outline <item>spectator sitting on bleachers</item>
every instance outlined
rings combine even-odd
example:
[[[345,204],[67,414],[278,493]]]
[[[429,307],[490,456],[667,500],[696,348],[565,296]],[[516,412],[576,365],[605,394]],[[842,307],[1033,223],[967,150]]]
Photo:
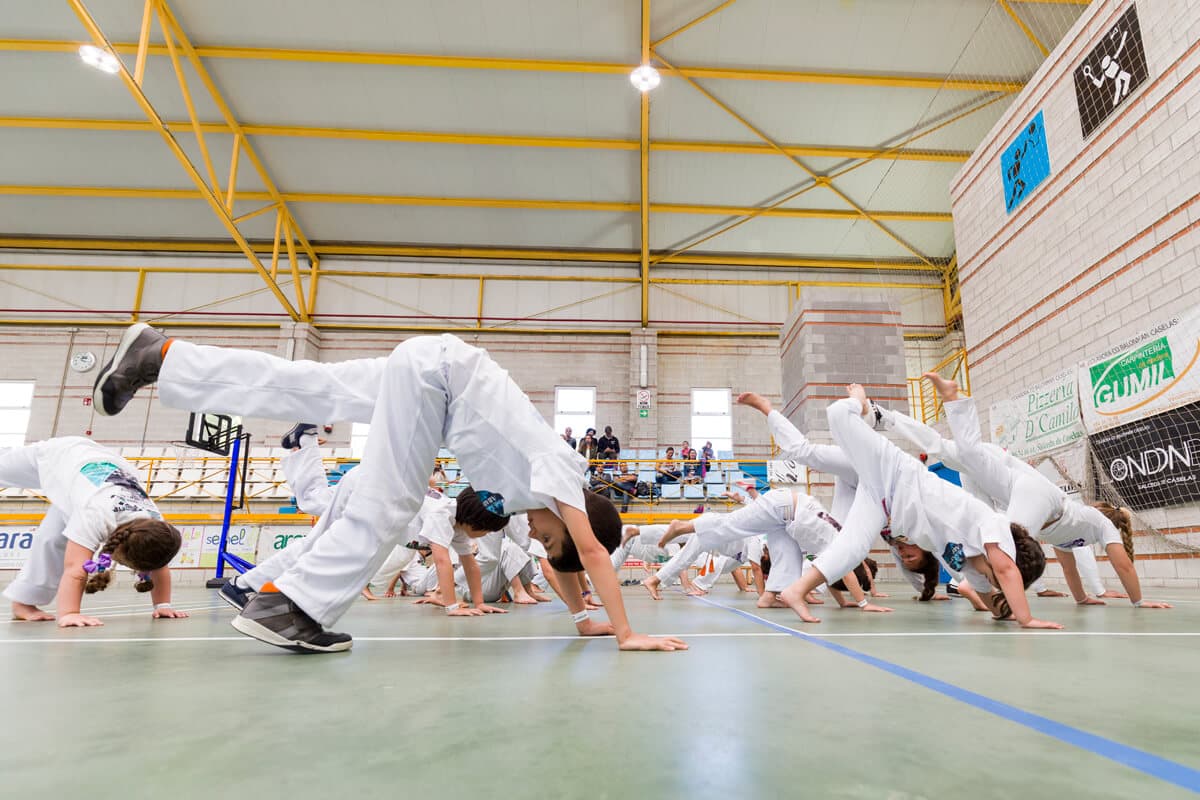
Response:
[[[681,482],[687,484],[695,484],[700,483],[702,479],[702,475],[699,462],[697,459],[697,451],[693,449],[689,449],[681,454],[683,459],[682,464],[682,471]]]
[[[678,483],[682,475],[681,471],[674,459],[675,455],[675,451],[673,447],[667,447],[664,460],[659,463],[657,470],[656,482],[660,484],[669,483]]]
[[[605,426],[604,431],[605,435],[598,440],[598,449],[600,458],[615,458],[619,455],[620,449],[620,444],[619,440],[612,432],[612,426]]]
[[[707,475],[710,462],[714,460],[714,452],[712,443],[710,441],[705,443],[704,447],[701,449],[699,457],[701,476]]]
[[[562,435],[562,439],[573,449],[576,449],[578,444],[576,439],[572,435],[572,430],[570,427],[566,427]]]
[[[630,498],[636,495],[637,487],[637,473],[635,469],[631,469],[627,462],[620,462],[612,478],[612,484],[610,496],[614,501],[619,499],[622,505],[621,509],[622,513],[628,512]]]
[[[594,429],[589,428],[583,439],[579,443],[577,450],[581,454],[591,463],[598,458],[598,444],[594,434]],[[588,470],[588,474],[595,473],[595,464],[589,463]]]

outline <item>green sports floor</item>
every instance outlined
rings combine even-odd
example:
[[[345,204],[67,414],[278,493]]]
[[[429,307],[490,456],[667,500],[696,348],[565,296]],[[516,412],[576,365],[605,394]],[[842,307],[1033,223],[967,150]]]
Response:
[[[1200,789],[1200,591],[1150,589],[1148,597],[1178,601],[1172,611],[1134,610],[1123,600],[1104,608],[1078,608],[1068,599],[1034,599],[1034,614],[1066,624],[1065,632],[1025,632],[972,612],[964,600],[917,605],[899,585],[886,586],[896,613],[880,615],[818,607],[823,624],[801,627],[788,610],[757,611],[752,598],[724,580],[705,601],[670,592],[657,604],[636,587],[624,589],[636,629],[688,638],[689,653],[622,654],[611,639],[580,640],[560,603],[515,608],[506,616],[454,619],[405,599],[356,604],[339,627],[357,637],[352,653],[320,656],[292,655],[239,636],[228,624],[233,614],[210,590],[180,590],[175,605],[192,611],[191,619],[152,621],[142,597],[120,587],[85,605],[107,623],[99,629],[59,630],[50,623],[0,624],[0,697],[8,734],[0,759],[0,794],[5,797],[170,798],[617,798],[971,798],[1176,798]]]

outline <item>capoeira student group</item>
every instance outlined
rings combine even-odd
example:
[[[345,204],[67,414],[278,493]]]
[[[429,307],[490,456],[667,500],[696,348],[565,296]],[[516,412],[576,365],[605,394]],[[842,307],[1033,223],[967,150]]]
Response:
[[[157,383],[160,400],[171,408],[302,422],[285,437],[284,469],[302,510],[321,517],[310,534],[223,587],[221,597],[240,611],[232,625],[245,636],[301,653],[350,650],[352,636],[330,630],[362,592],[402,590],[457,617],[505,612],[492,604],[506,595],[519,604],[543,601],[539,586],[552,588],[568,607],[580,636],[614,635],[621,650],[679,650],[688,648],[679,638],[638,635],[628,621],[616,574],[631,552],[668,562],[643,584],[655,599],[677,576],[692,593],[704,593],[716,578],[750,561],[761,607],[788,606],[805,622],[820,622],[808,608],[827,581],[837,602],[880,613],[892,610],[869,602],[864,583],[877,598],[867,553],[881,536],[923,601],[947,598],[936,593],[940,564],[977,608],[1034,629],[1062,627],[1033,617],[1024,593],[1045,569],[1041,541],[1054,546],[1076,603],[1103,606],[1090,547],[1100,542],[1135,607],[1169,608],[1143,599],[1132,562],[1132,522],[1128,509],[1078,503],[1030,466],[982,441],[973,400],[959,397],[954,383],[927,373],[944,399],[953,441],[901,414],[876,407],[857,383],[827,410],[834,445],[814,445],[760,395],[745,393],[737,401],[762,412],[785,457],[835,477],[831,513],[803,491],[779,488],[752,498],[734,512],[626,530],[612,502],[584,489],[586,462],[554,433],[517,385],[485,352],[449,335],[408,339],[386,357],[331,363],[291,361],[255,351],[194,345],[137,323],[128,329],[95,383],[93,403],[102,415],[118,415],[140,388]],[[127,462],[90,440],[67,436],[0,453],[0,485],[41,490],[51,502],[24,570],[4,591],[18,620],[55,619],[39,608],[56,597],[60,627],[103,624],[80,613],[82,594],[105,588],[117,563],[139,573],[138,590],[150,592],[156,618],[186,617],[171,606],[169,563],[181,547],[180,533],[163,520]],[[325,481],[312,421],[370,422],[362,463],[332,488]],[[940,479],[878,432],[884,428],[902,434],[962,473],[964,489]],[[453,452],[472,485],[452,500],[441,493],[430,473],[442,445]],[[604,605],[608,623],[590,618],[589,577]],[[708,567],[694,585],[686,572],[696,562]]]

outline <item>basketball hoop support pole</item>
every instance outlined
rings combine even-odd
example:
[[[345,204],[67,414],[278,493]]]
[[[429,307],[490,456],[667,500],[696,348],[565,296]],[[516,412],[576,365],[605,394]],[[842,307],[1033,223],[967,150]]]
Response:
[[[215,576],[206,583],[207,588],[216,588],[225,584],[224,569],[227,562],[241,574],[255,566],[249,562],[227,551],[228,534],[230,529],[235,493],[237,489],[240,458],[243,436],[240,432],[233,437],[230,455],[230,466],[225,499],[222,527],[217,555]]]

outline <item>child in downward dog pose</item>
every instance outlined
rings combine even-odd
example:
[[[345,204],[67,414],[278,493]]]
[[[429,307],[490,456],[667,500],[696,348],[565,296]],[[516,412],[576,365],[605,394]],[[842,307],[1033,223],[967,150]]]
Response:
[[[614,634],[622,650],[673,650],[687,647],[681,640],[637,635],[629,624],[608,553],[620,537],[620,518],[610,501],[583,492],[584,460],[566,447],[508,375],[484,352],[451,335],[415,337],[398,345],[388,357],[332,363],[287,360],[259,352],[202,346],[166,337],[142,323],[126,330],[111,361],[101,370],[93,391],[94,406],[104,415],[118,414],[141,387],[157,382],[161,401],[170,407],[286,420],[312,419],[371,423],[370,432],[359,468],[354,502],[276,578],[263,584],[232,624],[240,632],[271,644],[304,653],[349,650],[353,638],[327,629],[339,620],[395,545],[401,542],[426,493],[429,466],[444,443],[473,481],[485,511],[499,517],[527,510],[532,536],[543,542],[556,571],[590,571],[611,623],[591,621],[581,599],[568,592],[565,600],[581,635]],[[609,550],[596,538],[595,525],[613,526]]]
[[[762,494],[752,503],[728,514],[705,514],[692,520],[672,522],[660,543],[664,546],[677,536],[687,533],[695,534],[686,547],[673,560],[685,557],[684,565],[689,564],[702,552],[715,550],[725,555],[732,555],[726,548],[739,548],[748,537],[763,534],[770,552],[772,564],[763,595],[759,598],[758,607],[772,607],[777,595],[813,568],[805,568],[804,552],[821,553],[835,538],[840,526],[814,498],[802,492],[778,488]],[[870,612],[889,612],[893,609],[869,603],[852,571],[852,564],[842,573],[859,609]],[[672,570],[663,569],[658,575],[642,582],[656,600],[665,571],[669,576]],[[808,591],[826,581],[822,579],[813,584]]]
[[[750,548],[756,545],[761,559],[762,537],[749,536],[738,539],[732,538],[718,542],[714,540],[704,543],[698,535],[690,535],[685,545],[668,560],[655,574],[643,580],[642,584],[654,600],[661,600],[661,587],[672,583],[676,578],[680,579],[687,594],[694,595],[707,593],[707,588],[699,589],[693,585],[688,574],[688,569],[702,557],[710,555],[729,558],[737,566],[750,556]],[[722,518],[731,515],[715,514],[704,514],[686,524],[679,521],[672,522],[660,540],[660,546],[666,548],[676,537],[695,533],[695,524],[708,517]],[[680,528],[673,536],[671,530],[679,524]]]
[[[1103,601],[1087,596],[1079,576],[1071,548],[1099,543],[1103,546],[1133,605],[1142,608],[1170,608],[1169,604],[1144,600],[1133,564],[1132,518],[1128,509],[1119,509],[1107,504],[1087,505],[1069,500],[1065,493],[1034,468],[997,447],[982,444],[979,423],[973,398],[959,396],[957,384],[934,373],[924,373],[942,397],[960,460],[975,483],[998,504],[1005,507],[1005,514],[1010,522],[1027,530],[1035,537],[1054,546],[1064,569],[1064,576],[1077,603],[1081,605],[1104,605]]]
[[[1044,571],[1045,558],[1040,546],[1019,528],[966,492],[927,471],[921,463],[872,430],[864,418],[873,411],[860,384],[848,386],[849,397],[831,404],[827,412],[833,439],[853,463],[859,478],[854,502],[840,535],[813,560],[815,569],[784,591],[782,598],[805,622],[819,622],[806,607],[803,596],[828,575],[842,575],[866,557],[874,538],[890,520],[889,543],[906,541],[932,553],[950,568],[964,573],[972,585],[1002,618],[1010,610],[1023,627],[1062,628],[1060,624],[1034,619],[1023,590]]]
[[[62,437],[0,452],[0,486],[42,490],[51,504],[34,537],[36,543],[27,563],[3,593],[12,603],[13,619],[28,621],[48,621],[56,618],[38,608],[57,597],[58,627],[87,627],[104,625],[99,619],[80,614],[82,595],[106,589],[118,563],[138,573],[137,591],[150,591],[154,618],[185,618],[189,614],[171,608],[171,579],[167,565],[181,548],[181,533],[165,521],[138,481],[135,469],[117,454],[83,437]]]
[[[876,406],[875,410],[884,429],[898,433],[920,448],[932,459],[939,460],[947,467],[959,473],[962,489],[994,508],[997,501],[982,489],[972,476],[972,472],[962,460],[956,442],[944,439],[938,431],[900,412]],[[1064,573],[1075,568],[1084,586],[1096,596],[1124,598],[1128,595],[1105,589],[1100,578],[1098,568],[1092,546],[1088,544],[1070,548],[1075,560],[1073,566],[1063,562]],[[1032,587],[1041,597],[1061,597],[1066,595],[1047,588],[1040,578]],[[983,445],[994,452],[1003,452],[993,446]],[[970,596],[959,587],[964,596]]]

